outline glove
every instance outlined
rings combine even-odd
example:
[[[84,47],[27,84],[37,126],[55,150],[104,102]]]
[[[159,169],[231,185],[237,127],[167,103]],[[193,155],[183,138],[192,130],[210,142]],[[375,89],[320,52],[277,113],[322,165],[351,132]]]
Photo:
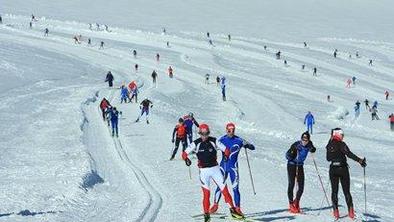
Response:
[[[176,142],[174,141],[176,140],[172,139],[172,143]]]
[[[360,164],[364,169],[367,165],[365,156],[362,160],[361,158],[359,162]]]
[[[251,150],[255,150],[255,149],[254,145],[247,143],[249,144],[245,144],[244,147]]]
[[[230,149],[228,148],[226,148],[224,154],[224,160],[227,161],[230,155]]]
[[[186,166],[190,166],[192,163],[190,159],[188,157],[185,161]]]
[[[152,108],[154,106],[152,105],[149,107]]]
[[[188,155],[184,150],[182,153],[182,159],[184,160],[188,159]]]

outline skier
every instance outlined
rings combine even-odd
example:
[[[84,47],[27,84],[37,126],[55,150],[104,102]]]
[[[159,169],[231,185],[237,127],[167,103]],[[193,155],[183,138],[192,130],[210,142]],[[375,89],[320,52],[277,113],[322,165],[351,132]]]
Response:
[[[127,99],[129,95],[129,93],[127,87],[126,88],[123,84],[121,87],[121,103],[127,103]]]
[[[105,120],[105,112],[106,110],[110,105],[109,101],[105,98],[104,97],[100,103],[100,108],[102,112],[102,116],[104,122]]]
[[[232,197],[225,183],[219,167],[217,161],[217,149],[219,149],[225,153],[225,157],[229,158],[230,153],[230,149],[225,147],[223,144],[214,137],[209,136],[210,132],[209,126],[206,124],[201,124],[199,128],[199,132],[200,138],[194,140],[182,154],[182,158],[185,162],[187,166],[191,166],[191,162],[187,155],[192,152],[196,153],[198,159],[199,175],[202,189],[203,193],[203,200],[204,222],[210,222],[210,184],[211,178],[220,189],[224,197],[225,201],[230,207],[230,212],[233,218],[242,219],[243,215],[239,214],[236,210],[234,206]]]
[[[132,102],[133,98],[135,98],[135,103],[139,102],[138,101],[138,95],[139,91],[137,86],[135,85],[136,86],[132,88],[130,94],[131,92],[131,97],[129,98],[129,102]]]
[[[360,103],[361,102],[357,101],[354,108],[355,112],[355,118],[358,118],[360,114]]]
[[[314,117],[310,111],[309,110],[304,119],[304,125],[307,125],[307,131],[311,134],[313,134],[313,126],[315,123]]]
[[[224,76],[220,79],[220,83],[222,91],[222,97],[223,101],[226,101],[226,92],[225,94],[226,86],[226,79]]]
[[[287,66],[287,60],[284,60],[284,65]]]
[[[278,51],[276,54],[276,59],[278,59],[279,60],[281,55],[281,51]]]
[[[32,21],[30,21],[29,24],[29,28],[32,29]]]
[[[109,27],[107,25],[103,25],[105,26],[105,30],[108,32],[110,32]]]
[[[153,85],[154,83],[157,87],[156,79],[157,81],[157,74],[155,70],[153,70],[152,74],[151,74],[153,82]]]
[[[302,70],[305,70],[305,64],[302,65]]]
[[[350,88],[352,83],[352,79],[350,78],[349,78],[346,83],[346,87],[349,88]]]
[[[100,24],[96,23],[96,30],[99,31],[100,31]]]
[[[117,107],[113,107],[113,108],[109,110],[109,114],[111,123],[112,131],[112,136],[113,138],[116,132],[116,137],[118,137],[118,121],[119,113],[117,109],[115,108]]]
[[[36,21],[36,19],[33,13],[31,16],[31,21]]]
[[[360,58],[360,56],[358,51],[356,51],[356,57],[359,58]]]
[[[370,110],[371,109],[369,105],[369,100],[367,99],[366,98],[364,102],[365,104],[366,110]]]
[[[385,99],[388,100],[389,98],[389,91],[387,89],[385,92]]]
[[[99,49],[104,49],[104,42],[102,41],[101,40]]]
[[[168,74],[170,78],[173,78],[173,69],[170,65],[168,68]]]
[[[355,104],[359,109],[361,104],[359,100],[358,99]]]
[[[205,83],[208,84],[209,84],[209,79],[210,75],[207,73],[205,76]]]
[[[169,49],[170,45],[169,40],[168,42],[167,40],[166,45]]]
[[[186,131],[187,137],[189,141],[189,143],[192,143],[193,139],[193,125],[196,125],[196,127],[199,127],[199,125],[197,121],[195,120],[194,115],[191,111],[188,115],[186,115],[183,117],[185,126],[186,126]]]
[[[49,29],[47,28],[45,28],[44,32],[44,36],[48,36],[49,34]]]
[[[3,21],[2,20],[2,16],[0,14],[0,23],[1,25]]]
[[[372,66],[373,64],[373,60],[371,58],[369,61],[369,66]]]
[[[140,115],[135,122],[138,122],[141,116],[142,117],[145,113],[146,117],[146,123],[149,124],[149,118],[148,120],[149,114],[149,109],[153,107],[153,103],[147,98],[145,98],[140,104],[141,113]]]
[[[163,35],[164,34],[166,34],[166,29],[164,27],[162,30]]]
[[[88,38],[88,43],[89,47],[91,44],[91,40],[92,39]]]
[[[304,47],[306,48],[307,47],[307,43],[305,41],[304,43]]]
[[[156,55],[156,61],[159,62],[160,58],[160,56],[158,52]]]
[[[264,46],[264,50],[267,50],[267,46],[265,44]]]
[[[213,46],[213,42],[210,38],[208,41],[211,46]]]
[[[210,33],[208,31],[206,35],[207,35],[207,38],[210,38]]]
[[[377,106],[373,106],[371,110],[371,116],[372,120],[379,120],[380,119],[377,113],[378,113],[378,111]]]
[[[135,67],[135,72],[138,72],[138,64],[135,64],[134,69]]]
[[[114,78],[111,72],[112,71],[109,71],[106,76],[106,78],[105,82],[108,82],[109,87],[113,87],[113,84]]]
[[[228,41],[231,41],[231,36],[232,35],[228,34]]]
[[[301,135],[301,140],[294,142],[286,153],[286,158],[288,161],[287,165],[288,181],[288,189],[289,211],[292,213],[301,213],[300,204],[300,200],[304,190],[304,170],[303,166],[304,162],[307,158],[308,152],[315,153],[316,149],[310,139],[310,135],[308,130]],[[293,192],[295,184],[297,182],[298,189],[296,194],[296,198],[294,200]]]
[[[133,50],[133,55],[135,59],[137,56],[137,51],[135,50]]]
[[[225,184],[228,177],[229,177],[232,185],[234,201],[235,208],[237,213],[243,216],[241,209],[240,202],[239,182],[238,161],[238,156],[240,151],[242,147],[252,150],[255,150],[255,147],[241,138],[235,135],[235,123],[228,123],[226,126],[226,135],[222,136],[219,140],[222,144],[226,146],[226,148],[230,150],[230,154],[228,159],[225,158],[225,154],[222,152],[222,159],[220,163],[220,169],[222,174],[224,178],[224,182]],[[215,194],[214,203],[210,210],[211,214],[215,213],[218,209],[218,203],[220,199],[221,195],[219,186],[216,188]]]
[[[379,103],[375,100],[373,104],[372,108],[375,107],[377,108],[378,104]]]
[[[77,44],[81,44],[81,43],[76,35],[75,37],[74,35],[73,40],[74,38],[74,43]]]
[[[357,79],[354,75],[352,78],[352,84],[355,85],[356,85],[356,79]]]
[[[89,23],[89,29],[92,30],[92,25],[93,24]]]
[[[217,76],[216,79],[217,86],[219,86],[220,82],[220,76]]]
[[[315,66],[313,69],[313,76],[317,76],[317,68]]]
[[[326,147],[327,151],[326,157],[327,161],[331,162],[329,172],[332,193],[331,196],[333,207],[333,214],[335,219],[339,219],[338,200],[338,194],[339,182],[341,182],[342,189],[344,194],[348,209],[348,215],[352,220],[355,217],[354,212],[352,197],[350,193],[350,182],[349,167],[347,163],[347,157],[352,159],[357,162],[363,167],[367,166],[365,158],[360,158],[351,152],[349,148],[343,140],[344,138],[344,131],[340,128],[336,128],[331,131],[331,137]]]
[[[337,50],[336,48],[333,54],[334,58],[338,57],[337,56]]]
[[[180,118],[177,125],[175,127],[173,131],[172,138],[172,143],[176,142],[175,143],[175,146],[171,156],[170,160],[173,160],[174,159],[180,144],[182,141],[182,152],[184,152],[187,146],[186,130],[186,126],[183,118]]]
[[[389,115],[390,127],[393,132],[394,130],[394,113],[391,113],[390,117]]]

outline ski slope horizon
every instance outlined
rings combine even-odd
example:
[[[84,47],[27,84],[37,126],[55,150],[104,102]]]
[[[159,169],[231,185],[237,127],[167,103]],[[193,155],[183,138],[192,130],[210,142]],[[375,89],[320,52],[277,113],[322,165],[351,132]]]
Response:
[[[178,118],[192,111],[198,121],[208,123],[215,137],[223,136],[225,124],[230,121],[236,124],[238,134],[256,145],[256,151],[248,152],[257,193],[253,196],[244,152],[240,156],[242,207],[248,217],[257,221],[332,221],[331,210],[324,202],[322,190],[310,155],[305,164],[305,189],[301,204],[306,214],[294,215],[287,212],[287,178],[285,153],[289,147],[305,130],[302,119],[309,110],[315,115],[316,123],[312,140],[317,148],[315,155],[325,186],[328,191],[328,163],[325,158],[325,149],[331,128],[341,127],[345,130],[346,142],[355,154],[367,157],[368,216],[363,215],[363,172],[359,164],[349,160],[351,176],[351,187],[356,213],[366,221],[394,221],[393,195],[394,187],[392,169],[394,133],[390,131],[387,116],[394,111],[394,100],[384,100],[384,90],[394,91],[393,43],[388,32],[382,31],[382,36],[374,38],[375,34],[350,33],[343,31],[318,34],[320,27],[294,37],[292,31],[281,37],[280,32],[266,33],[225,30],[204,30],[201,24],[189,29],[183,24],[163,25],[154,20],[148,25],[137,27],[125,25],[126,19],[110,27],[110,32],[89,30],[89,22],[94,23],[94,14],[85,13],[83,9],[75,14],[60,13],[56,16],[50,13],[36,14],[38,21],[29,29],[29,12],[16,7],[17,1],[5,3],[8,12],[1,12],[3,23],[0,27],[0,74],[5,81],[0,82],[1,120],[4,130],[0,133],[2,153],[0,160],[1,190],[3,203],[0,212],[0,221],[197,221],[190,216],[202,213],[201,196],[196,159],[192,159],[192,180],[178,150],[177,160],[169,161],[172,148],[171,135]],[[148,125],[144,122],[134,123],[140,108],[134,103],[120,104],[120,86],[134,80],[140,85],[139,100],[150,98],[154,104]],[[119,139],[112,138],[108,126],[102,121],[98,104],[104,96],[121,111]],[[366,98],[378,101],[381,120],[371,122],[369,113],[362,104],[360,118],[354,118],[353,105],[358,100],[362,101]],[[222,102],[220,91],[213,79],[218,75],[224,75],[228,82],[228,101]],[[105,74],[110,70],[115,74],[115,87],[111,90],[104,81]],[[157,88],[152,84],[150,75],[153,69],[159,72]],[[357,75],[357,84],[349,88],[345,88],[346,80]],[[346,211],[344,199],[340,191],[340,211],[343,215]],[[169,79],[166,73],[168,66],[174,67],[174,79]],[[84,38],[81,44],[75,44],[72,37],[79,34]],[[210,31],[214,46],[210,46],[205,35],[206,31]],[[219,211],[228,214],[227,206],[221,201]],[[206,72],[211,74],[210,84],[203,83]],[[378,30],[394,25],[388,23],[374,27]],[[277,61],[275,54],[279,49],[284,57]],[[49,6],[35,5],[45,12],[51,8]],[[106,42],[103,50],[98,49],[99,40]],[[338,58],[331,57],[335,48],[339,50]],[[312,67],[317,67],[318,76],[312,76]],[[48,37],[44,37],[43,31],[47,27],[50,31]],[[161,53],[160,62],[155,61],[155,53]],[[93,41],[92,47],[85,44],[88,37]],[[133,48],[139,52],[136,59],[132,54]],[[160,33],[162,27],[167,27],[167,34]],[[368,59],[373,59],[374,66],[368,66]],[[233,35],[231,41],[226,40],[229,33]],[[138,73],[134,69],[134,64],[139,64]],[[331,95],[332,103],[326,100],[327,95]],[[367,7],[369,0],[360,4]],[[303,45],[303,40],[308,43],[307,49]],[[227,23],[220,21],[216,27]],[[361,58],[354,56],[358,50]],[[381,7],[377,2],[373,9]],[[73,4],[64,8],[75,8]],[[307,69],[300,69],[304,63]]]

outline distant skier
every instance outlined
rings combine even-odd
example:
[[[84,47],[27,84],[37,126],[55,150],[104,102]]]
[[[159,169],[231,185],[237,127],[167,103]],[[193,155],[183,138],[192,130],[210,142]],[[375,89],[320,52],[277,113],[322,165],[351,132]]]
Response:
[[[103,98],[102,101],[101,100],[99,107],[100,105],[100,109],[102,112],[102,116],[104,122],[106,118],[105,112],[106,110],[110,105],[109,101],[105,98]]]
[[[210,75],[207,73],[205,76],[205,83],[208,84],[209,84],[209,79]]]
[[[187,146],[186,130],[186,126],[183,118],[180,118],[177,125],[175,127],[173,131],[172,138],[172,143],[176,142],[175,143],[175,146],[171,156],[169,160],[173,160],[174,159],[180,144],[181,142],[182,144],[182,152],[184,152]]]
[[[302,65],[302,70],[305,70],[305,64]]]
[[[121,87],[121,103],[127,103],[127,100],[129,96],[129,92],[127,88],[127,86],[126,88],[123,84]]]
[[[163,34],[166,34],[166,28],[163,28],[162,31]]]
[[[226,101],[226,79],[223,75],[220,80],[220,84],[221,88],[222,96],[223,101]]]
[[[354,75],[352,78],[352,84],[355,85],[356,85],[356,79],[357,79]]]
[[[157,86],[157,76],[158,76],[155,70],[154,69],[151,75],[152,79],[154,85]]]
[[[389,100],[389,91],[387,89],[384,94],[385,94],[385,99],[388,100]]]
[[[138,103],[138,95],[139,91],[137,86],[136,86],[132,88],[130,93],[131,95],[130,99],[129,100],[131,103],[133,99],[135,99],[135,103]]]
[[[380,119],[377,113],[378,113],[378,111],[377,106],[373,106],[371,110],[371,116],[372,120],[380,120]]]
[[[91,45],[91,40],[92,39],[88,38],[88,43],[87,43],[90,47]]]
[[[394,131],[394,113],[391,113],[391,115],[389,117],[391,131]]]
[[[137,56],[137,51],[135,50],[133,50],[133,55],[135,59]]]
[[[29,24],[29,28],[32,29],[32,21],[30,21]]]
[[[289,211],[292,213],[301,213],[300,202],[304,189],[304,170],[303,166],[309,152],[314,153],[316,149],[311,141],[309,132],[308,131],[301,134],[301,140],[294,142],[286,153],[286,159],[288,160],[287,164],[288,182],[288,191]],[[295,200],[293,194],[295,183],[297,183],[298,187]]]
[[[231,36],[232,35],[228,34],[228,41],[231,41]]]
[[[220,76],[217,76],[216,79],[217,86],[221,85],[220,84]]]
[[[105,82],[108,82],[109,87],[113,87],[114,76],[112,75],[111,71],[109,71],[106,76],[106,78]]]
[[[96,30],[99,31],[100,31],[100,24],[96,23]]]
[[[367,166],[365,158],[360,158],[351,152],[348,146],[343,142],[344,136],[344,131],[340,128],[336,128],[331,131],[331,137],[326,147],[327,153],[326,155],[327,161],[331,162],[329,171],[329,175],[331,184],[332,195],[331,195],[333,207],[333,214],[335,219],[339,219],[338,200],[338,194],[339,182],[341,182],[342,189],[344,194],[348,209],[348,215],[352,220],[355,217],[353,205],[352,197],[350,193],[350,180],[349,167],[347,163],[347,157],[352,159],[357,162],[363,167]]]
[[[327,95],[327,101],[330,102],[331,102],[331,98],[330,95]]]
[[[278,59],[278,61],[281,57],[281,51],[278,51],[276,54],[276,59]]]
[[[217,161],[217,149],[219,149],[225,153],[225,157],[229,159],[230,153],[230,149],[225,147],[223,144],[214,137],[209,136],[210,132],[209,126],[206,124],[201,124],[199,128],[199,132],[200,138],[194,140],[182,154],[182,158],[185,162],[187,166],[191,166],[191,162],[187,155],[193,152],[196,153],[198,160],[199,174],[201,185],[203,192],[203,199],[204,221],[209,222],[210,220],[210,184],[211,178],[220,189],[224,197],[225,201],[230,207],[230,212],[233,217],[237,219],[243,219],[243,215],[239,214],[236,210],[234,206],[232,197],[225,183],[219,167]]]
[[[357,50],[355,56],[356,54],[356,58],[360,58],[359,52]]]
[[[267,50],[267,46],[265,44],[264,46],[264,50]]]
[[[367,99],[366,98],[364,102],[366,109],[366,110],[370,110],[371,108],[369,105],[369,100]]]
[[[170,78],[173,78],[173,69],[170,65],[168,68],[168,74]]]
[[[45,28],[44,32],[44,36],[48,36],[49,34],[49,29],[47,28]]]
[[[213,44],[213,42],[210,38],[208,41],[211,46],[215,46]]]
[[[0,17],[0,24],[4,23],[3,22],[1,14]]]
[[[92,25],[93,24],[89,23],[89,29],[92,30]]]
[[[112,32],[108,29],[110,28],[106,25],[103,26],[105,26],[105,30],[108,32]]]
[[[31,21],[36,21],[36,18],[33,13],[31,16]]]
[[[304,48],[308,47],[307,46],[307,43],[305,41],[304,43]]]
[[[241,210],[239,186],[238,156],[242,148],[253,150],[255,150],[255,147],[241,138],[235,135],[235,123],[228,123],[226,126],[226,135],[222,136],[219,140],[229,151],[229,158],[226,158],[226,154],[222,152],[222,159],[220,163],[220,169],[222,174],[224,178],[224,182],[226,182],[228,176],[232,186],[235,209],[238,214],[243,216],[244,215]],[[217,187],[214,198],[214,203],[210,210],[211,214],[215,213],[218,209],[218,204],[221,197],[220,187]]]
[[[170,45],[169,40],[168,42],[167,40],[166,45],[169,49]]]
[[[208,31],[206,35],[207,35],[207,38],[210,38],[210,33]]]
[[[148,120],[149,114],[149,109],[153,107],[153,104],[149,99],[145,98],[140,104],[141,113],[140,115],[135,122],[137,122],[141,119],[139,118],[142,117],[145,113],[146,117],[146,123],[149,124],[149,118]]]
[[[100,44],[99,49],[104,49],[104,41],[101,41]]]
[[[287,60],[284,60],[284,65],[287,66]]]
[[[372,108],[375,107],[377,108],[378,104],[378,101],[375,100],[373,104]]]
[[[337,56],[337,50],[336,48],[333,54],[334,58],[338,57]]]
[[[116,137],[118,137],[118,125],[119,113],[117,109],[115,108],[117,107],[112,107],[114,108],[110,109],[109,114],[111,123],[112,131],[112,136],[113,138],[116,132]]]
[[[346,83],[346,87],[349,88],[351,88],[352,80],[350,77],[349,79],[347,79]]]
[[[309,110],[304,119],[304,125],[308,126],[307,127],[307,131],[311,134],[313,134],[313,125],[315,124],[315,120],[314,117],[310,111]]]
[[[160,60],[160,54],[158,52],[156,55],[156,61],[159,62]]]
[[[317,68],[315,66],[313,69],[313,76],[317,76]]]
[[[359,109],[361,104],[359,100],[358,99],[355,104]]]
[[[372,66],[373,64],[373,60],[371,58],[369,61],[369,66]]]
[[[135,72],[138,72],[138,66],[139,68],[138,64],[135,64],[134,69],[135,67]]]
[[[360,103],[361,102],[357,101],[354,107],[355,114],[355,118],[358,118],[360,115]]]
[[[192,143],[193,139],[193,125],[196,125],[194,126],[199,127],[199,125],[197,121],[195,120],[194,115],[194,114],[190,112],[188,115],[186,115],[183,117],[185,126],[186,126],[186,131],[187,137],[189,141],[189,143]]]
[[[74,43],[77,44],[81,44],[80,40],[79,40],[78,36],[74,36],[73,39],[74,39]]]

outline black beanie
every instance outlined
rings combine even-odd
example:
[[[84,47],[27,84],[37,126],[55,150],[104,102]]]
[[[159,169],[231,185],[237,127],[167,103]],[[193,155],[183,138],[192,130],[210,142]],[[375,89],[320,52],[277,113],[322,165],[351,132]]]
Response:
[[[310,139],[310,135],[308,131],[304,132],[301,136],[301,140],[305,135],[308,139],[309,141]]]

